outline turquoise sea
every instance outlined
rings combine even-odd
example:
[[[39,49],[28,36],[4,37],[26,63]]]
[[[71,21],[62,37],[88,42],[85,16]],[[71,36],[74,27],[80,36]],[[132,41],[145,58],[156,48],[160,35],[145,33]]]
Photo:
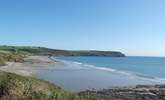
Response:
[[[114,87],[127,86],[144,85],[165,84],[165,58],[161,57],[53,57],[52,59],[59,63],[56,69],[54,70],[42,71],[39,76],[43,79],[50,81],[62,87],[67,90],[72,91],[80,91],[88,89],[93,89],[93,88],[97,89],[101,89]]]

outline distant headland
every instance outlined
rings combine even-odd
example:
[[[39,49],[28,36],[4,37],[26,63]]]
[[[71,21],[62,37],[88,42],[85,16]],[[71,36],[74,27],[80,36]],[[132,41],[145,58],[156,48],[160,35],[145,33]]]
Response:
[[[4,46],[0,46],[0,50],[2,51],[5,50],[3,51],[18,52],[23,54],[38,55],[44,55],[59,56],[99,56],[114,57],[125,57],[125,54],[121,53],[123,52],[113,51],[106,51],[90,50],[67,50],[53,49],[44,47],[40,47],[26,46],[10,46],[2,45]]]

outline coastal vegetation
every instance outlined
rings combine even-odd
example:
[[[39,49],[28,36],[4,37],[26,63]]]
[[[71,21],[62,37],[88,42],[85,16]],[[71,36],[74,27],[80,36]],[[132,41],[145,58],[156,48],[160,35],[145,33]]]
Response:
[[[0,100],[101,100],[101,98],[89,96],[90,95],[85,95],[81,96],[75,93],[72,93],[64,91],[64,90],[57,86],[46,81],[37,79],[30,77],[21,76],[11,73],[4,72],[0,71]]]
[[[0,46],[0,50],[6,51],[13,52],[26,55],[46,55],[61,56],[101,56],[116,57],[124,57],[125,55],[123,53],[115,51],[105,51],[89,50],[77,50],[79,51],[66,50],[52,49],[43,47],[39,47],[23,46]]]
[[[24,55],[13,52],[6,51],[2,50],[0,50],[0,66],[5,65],[5,62],[23,62]]]

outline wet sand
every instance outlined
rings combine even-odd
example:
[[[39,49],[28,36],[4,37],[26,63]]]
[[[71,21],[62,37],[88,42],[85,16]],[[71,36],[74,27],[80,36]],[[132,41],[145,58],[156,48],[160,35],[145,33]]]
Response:
[[[64,61],[66,62],[61,61],[63,62],[59,62],[63,66],[59,67],[57,65],[57,68],[53,70],[50,71],[50,70],[45,71],[45,70],[40,71],[39,76],[41,78],[52,82],[53,83],[57,84],[57,85],[62,87],[66,90],[70,91],[75,92],[83,91],[89,89],[97,89],[97,90],[109,88],[114,87],[125,87],[135,86],[141,84],[143,85],[146,84],[148,85],[165,83],[164,81],[159,81],[152,79],[144,78],[136,76],[131,76],[130,74],[124,73],[118,73],[111,71],[99,70],[94,68],[83,66],[85,65],[79,64],[75,64],[74,62],[70,62]]]

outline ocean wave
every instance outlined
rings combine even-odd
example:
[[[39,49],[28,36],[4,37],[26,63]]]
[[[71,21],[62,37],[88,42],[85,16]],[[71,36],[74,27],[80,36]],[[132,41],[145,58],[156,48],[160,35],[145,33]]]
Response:
[[[94,65],[83,63],[75,61],[69,61],[63,60],[56,58],[53,59],[55,60],[66,64],[70,64],[68,65],[73,64],[80,66],[84,68],[87,68],[97,70],[105,71],[114,73],[119,74],[126,75],[130,77],[143,79],[146,80],[152,81],[156,82],[165,83],[165,79],[161,78],[148,75],[136,72],[132,72],[128,71],[119,70],[107,67],[96,66]]]
[[[80,64],[84,64],[82,63],[73,61],[72,63],[82,65]]]

